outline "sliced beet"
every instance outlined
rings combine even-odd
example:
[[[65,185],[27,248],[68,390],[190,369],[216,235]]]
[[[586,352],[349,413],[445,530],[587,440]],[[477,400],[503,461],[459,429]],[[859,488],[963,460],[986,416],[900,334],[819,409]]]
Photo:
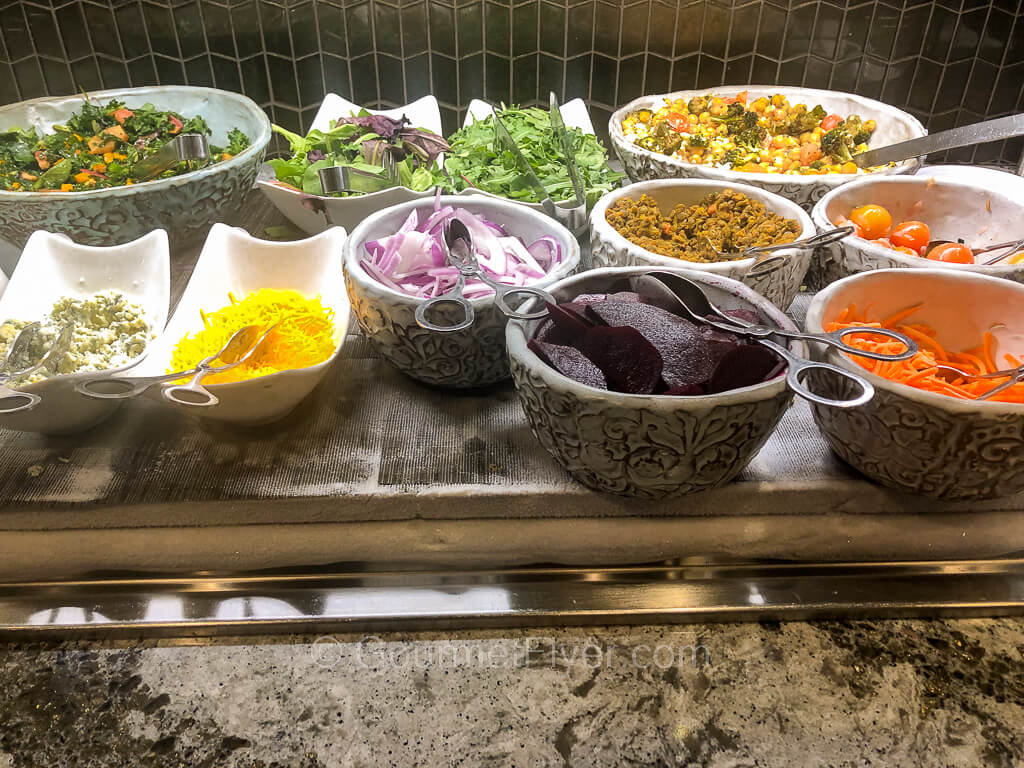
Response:
[[[676,387],[668,390],[661,394],[672,396],[700,396],[706,394],[705,390],[701,385],[695,384],[690,384],[680,387]]]
[[[662,377],[667,387],[673,389],[693,384],[703,384],[709,379],[720,359],[740,342],[735,336],[706,326],[699,326],[685,319],[650,304],[612,301],[588,306],[587,312],[610,327],[629,327],[637,330],[658,350],[663,362]]]
[[[615,301],[639,303],[643,300],[640,294],[630,291],[622,291],[614,293],[608,295],[608,301]]]
[[[579,383],[602,389],[609,389],[605,377],[600,369],[577,349],[571,346],[565,346],[547,343],[533,339],[528,342],[528,347],[543,360],[557,371]]]
[[[579,294],[571,303],[583,305],[592,303],[605,301],[609,294]]]
[[[609,389],[632,394],[652,394],[659,383],[662,372],[662,358],[657,349],[636,329],[628,326],[608,327],[596,326],[588,330],[579,348],[604,374]]]
[[[594,321],[586,312],[587,303],[573,302],[568,302],[557,305],[562,309],[574,315],[582,322],[589,327],[594,324]]]
[[[754,385],[766,380],[772,372],[776,370],[780,361],[776,354],[763,346],[752,344],[743,344],[735,347],[718,361],[707,388],[709,393],[719,393]]]
[[[567,346],[578,346],[580,340],[590,325],[584,322],[576,312],[567,310],[564,305],[558,305],[546,303],[552,327],[548,328],[546,324],[540,329],[537,336],[539,340],[548,343]]]

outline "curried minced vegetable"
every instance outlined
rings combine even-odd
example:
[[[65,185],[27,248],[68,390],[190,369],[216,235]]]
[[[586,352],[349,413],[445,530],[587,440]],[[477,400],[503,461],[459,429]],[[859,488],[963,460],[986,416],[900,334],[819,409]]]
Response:
[[[177,135],[183,133],[212,134],[203,117],[187,118],[173,111],[160,110],[149,104],[129,109],[123,102],[112,100],[104,107],[85,100],[80,111],[73,114],[64,125],[54,125],[52,132],[40,137],[34,131],[15,128],[0,132],[0,189],[20,191],[50,191],[75,192],[128,185],[140,181],[132,170],[138,161],[152,154]],[[249,138],[235,127],[228,134],[228,147],[210,147],[212,163],[225,161],[249,147]],[[181,163],[156,178],[168,178],[188,172],[187,164]]]
[[[255,353],[243,364],[224,372],[208,376],[204,383],[211,384],[242,381],[279,372],[317,365],[329,359],[336,349],[334,311],[321,303],[320,297],[306,299],[298,291],[263,288],[250,293],[240,300],[228,293],[230,304],[212,312],[200,311],[205,328],[194,335],[187,335],[179,341],[173,352],[168,373],[193,369],[202,360],[220,351],[235,332],[248,325],[257,325],[263,328],[279,323]]]
[[[451,151],[444,163],[455,191],[477,188],[499,196],[525,202],[540,202],[536,191],[523,177],[511,152],[495,145],[495,131],[493,117],[489,116],[483,120],[476,120],[450,137]],[[513,106],[499,109],[499,116],[529,164],[554,201],[570,200],[575,194],[564,162],[562,146],[552,128],[549,110],[537,108],[521,109]],[[588,206],[592,206],[602,195],[617,187],[624,175],[614,171],[607,165],[607,153],[597,138],[578,129],[567,127],[567,132],[582,179]]]
[[[734,252],[756,246],[787,243],[795,240],[801,230],[799,223],[768,211],[762,203],[734,190],[725,190],[706,196],[698,205],[690,206],[679,204],[668,216],[664,215],[654,200],[645,194],[637,202],[628,197],[621,198],[606,211],[606,220],[621,235],[635,244],[654,253],[687,261],[707,263],[723,261],[709,246],[708,241],[720,253]]]
[[[11,370],[20,370],[30,367],[43,358],[55,341],[61,328],[70,322],[74,327],[72,341],[66,354],[17,383],[30,384],[57,375],[107,370],[125,365],[142,353],[153,335],[145,320],[142,307],[129,301],[125,295],[115,291],[106,291],[84,298],[64,297],[57,301],[51,309],[40,321],[43,327],[20,358],[12,361]],[[19,331],[31,322],[19,319],[0,322],[0,360],[4,357]]]
[[[791,105],[785,95],[777,94],[757,98],[748,104],[748,93],[744,91],[730,98],[709,94],[689,99],[669,100],[659,110],[642,109],[625,116],[622,127],[626,139],[645,149],[676,157],[687,162],[726,168],[746,172],[796,174],[863,173],[851,159],[852,155],[867,150],[867,144],[877,125],[874,120],[863,120],[857,115],[842,116],[828,113],[820,104],[809,109],[805,104]]]
[[[880,327],[904,333],[918,343],[919,351],[911,358],[898,361],[879,361],[861,357],[852,358],[865,369],[883,378],[920,389],[960,399],[973,400],[1005,382],[1007,378],[969,379],[941,369],[937,365],[946,365],[972,375],[991,373],[1021,366],[1020,355],[1005,353],[1000,358],[996,349],[997,343],[992,333],[985,332],[979,346],[959,352],[949,352],[937,341],[935,329],[925,324],[906,321],[923,306],[918,304],[878,321],[867,319],[866,312],[860,312],[854,303],[837,314],[837,318],[824,329],[830,332],[854,326]],[[901,342],[881,336],[866,333],[847,336],[843,340],[857,348],[881,353],[898,354],[906,349]],[[992,401],[1024,404],[1024,383],[1019,383],[988,398]]]

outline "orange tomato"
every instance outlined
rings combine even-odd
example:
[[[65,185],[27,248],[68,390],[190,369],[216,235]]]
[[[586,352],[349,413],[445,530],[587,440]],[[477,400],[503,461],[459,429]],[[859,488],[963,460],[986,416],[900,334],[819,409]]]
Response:
[[[836,114],[829,114],[819,123],[822,130],[827,132],[833,129],[842,121],[842,117]]]
[[[920,256],[919,252],[912,248],[905,246],[894,246],[893,250],[909,255],[916,256]]]
[[[888,236],[892,223],[892,218],[889,212],[881,206],[870,204],[856,208],[852,211],[849,217],[852,222],[859,226],[863,233],[863,237],[872,240]]]
[[[874,244],[883,247],[887,249],[893,249],[893,245],[888,239],[884,238],[878,238],[871,241]]]
[[[921,221],[912,220],[898,223],[893,229],[889,239],[896,247],[905,247],[914,251],[915,255],[920,255],[924,253],[931,238],[929,227]]]
[[[686,132],[689,128],[689,122],[686,115],[675,112],[671,112],[666,116],[666,120],[673,131],[677,132]]]
[[[928,259],[949,263],[970,264],[974,264],[974,256],[972,250],[966,245],[959,243],[947,243],[932,248],[927,254]]]

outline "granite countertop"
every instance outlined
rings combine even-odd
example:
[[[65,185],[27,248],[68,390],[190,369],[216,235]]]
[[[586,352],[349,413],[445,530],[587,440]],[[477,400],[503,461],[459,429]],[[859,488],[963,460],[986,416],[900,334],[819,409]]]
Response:
[[[1003,619],[858,621],[473,631],[441,633],[259,637],[236,639],[4,647],[0,662],[0,767],[178,766],[232,768],[342,766],[882,766],[1021,766],[1024,756],[1024,618]]]

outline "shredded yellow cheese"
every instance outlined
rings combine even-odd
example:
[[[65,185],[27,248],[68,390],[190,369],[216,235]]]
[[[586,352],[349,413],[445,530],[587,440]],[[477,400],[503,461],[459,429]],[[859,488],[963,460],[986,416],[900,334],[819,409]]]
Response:
[[[232,294],[228,294],[230,304],[213,312],[200,311],[205,329],[193,335],[186,334],[175,346],[168,373],[193,369],[202,360],[219,352],[235,332],[248,325],[256,325],[264,329],[279,323],[260,347],[245,363],[222,373],[214,374],[203,380],[205,384],[227,383],[251,379],[285,370],[292,370],[316,365],[330,358],[336,348],[334,311],[322,304],[319,296],[308,300],[295,290],[263,288],[249,294],[240,301]]]

